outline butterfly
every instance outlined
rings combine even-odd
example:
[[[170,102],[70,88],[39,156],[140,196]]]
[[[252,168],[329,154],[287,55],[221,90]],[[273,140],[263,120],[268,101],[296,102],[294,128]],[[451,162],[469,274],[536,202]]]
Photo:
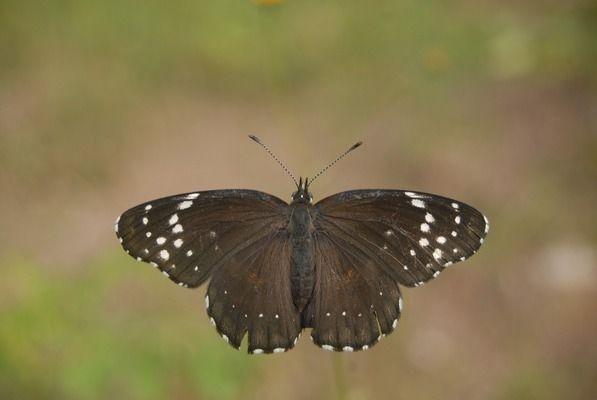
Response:
[[[489,230],[488,219],[474,208],[462,202],[432,194],[415,191],[377,189],[351,190],[335,194],[315,203],[309,186],[320,174],[362,143],[357,143],[311,179],[296,179],[259,138],[250,136],[273,157],[295,181],[296,189],[289,203],[261,191],[236,189],[197,191],[165,197],[138,205],[124,212],[115,223],[116,236],[127,253],[138,260],[150,264],[181,287],[196,288],[208,281],[205,305],[209,319],[223,339],[237,349],[248,334],[248,352],[252,354],[286,352],[294,347],[303,329],[311,328],[311,340],[323,349],[334,351],[356,351],[369,349],[397,327],[403,306],[400,286],[417,287],[436,277],[446,268],[473,255],[478,250]]]

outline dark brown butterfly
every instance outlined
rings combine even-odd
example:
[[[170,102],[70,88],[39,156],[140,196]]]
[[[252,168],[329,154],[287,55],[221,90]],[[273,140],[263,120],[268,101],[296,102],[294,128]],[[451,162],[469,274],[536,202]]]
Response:
[[[200,191],[166,197],[138,205],[123,213],[116,222],[115,229],[122,246],[132,257],[151,264],[180,286],[194,288],[209,280],[205,304],[210,320],[224,340],[237,349],[248,332],[248,351],[253,354],[283,352],[293,348],[304,328],[310,328],[313,342],[326,350],[355,351],[368,349],[396,328],[402,309],[402,299],[399,286],[420,286],[454,263],[464,260],[477,251],[488,231],[488,221],[479,211],[461,202],[435,195],[411,191],[376,189],[346,191],[333,195],[313,204],[308,180],[300,178],[290,204],[276,197],[254,190],[222,190]],[[316,177],[361,143],[357,143],[322,171]],[[273,155],[257,138],[252,137]]]

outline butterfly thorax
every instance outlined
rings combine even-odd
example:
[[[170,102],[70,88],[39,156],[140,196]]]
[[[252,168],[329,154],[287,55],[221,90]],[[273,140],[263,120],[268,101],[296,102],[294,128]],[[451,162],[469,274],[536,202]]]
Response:
[[[312,235],[314,229],[310,212],[312,195],[308,192],[306,180],[292,196],[291,211],[288,229],[291,237],[291,285],[293,301],[298,310],[301,311],[305,307],[312,295],[314,280],[313,244]]]

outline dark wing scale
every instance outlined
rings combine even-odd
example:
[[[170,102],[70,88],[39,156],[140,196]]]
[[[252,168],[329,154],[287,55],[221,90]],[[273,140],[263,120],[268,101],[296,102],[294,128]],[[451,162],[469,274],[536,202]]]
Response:
[[[287,203],[266,193],[250,190],[216,190],[182,194],[163,198],[144,203],[128,210],[120,216],[115,225],[116,232],[123,247],[130,255],[140,261],[148,262],[159,269],[172,280],[182,286],[197,287],[207,280],[214,270],[244,248],[252,245],[265,236],[287,224]]]
[[[316,229],[326,232],[332,231],[346,242],[363,250],[369,260],[374,260],[378,268],[399,283],[408,286],[418,286],[435,277],[445,268],[474,254],[483,242],[489,227],[487,220],[479,211],[461,202],[432,194],[393,190],[356,190],[339,193],[322,200],[315,205],[314,222]]]
[[[257,241],[254,246],[242,250],[214,272],[209,284],[206,300],[207,310],[212,322],[224,339],[236,348],[240,347],[244,335],[248,332],[248,352],[257,354],[261,353],[284,352],[294,347],[301,330],[300,316],[293,304],[290,283],[290,269],[291,249],[288,231],[282,230],[275,233],[271,233]]]
[[[311,336],[315,344],[327,350],[342,351],[355,351],[369,349],[384,335],[389,333],[395,328],[400,316],[401,297],[398,285],[376,266],[376,262],[367,255],[363,250],[342,238],[335,229],[332,228],[324,232],[315,232],[315,282],[314,294],[308,306],[303,312],[303,326],[312,328]]]

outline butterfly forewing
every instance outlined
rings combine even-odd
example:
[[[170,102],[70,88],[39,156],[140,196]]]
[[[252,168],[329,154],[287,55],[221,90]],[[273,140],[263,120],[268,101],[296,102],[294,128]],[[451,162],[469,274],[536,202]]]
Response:
[[[275,197],[262,192],[247,190],[215,190],[182,194],[163,198],[145,203],[130,209],[121,215],[116,223],[115,229],[123,248],[133,257],[140,261],[147,262],[158,268],[168,277],[182,286],[197,287],[206,280],[217,266],[225,263],[239,251],[256,243],[265,236],[284,227],[287,223],[288,204]]]
[[[342,239],[345,243],[350,243],[366,254],[367,258],[376,264],[377,268],[399,283],[408,286],[418,286],[435,277],[445,268],[474,254],[481,245],[489,227],[486,218],[475,209],[463,203],[447,198],[430,194],[395,190],[356,190],[339,193],[322,200],[315,205],[315,222],[316,229]]]

